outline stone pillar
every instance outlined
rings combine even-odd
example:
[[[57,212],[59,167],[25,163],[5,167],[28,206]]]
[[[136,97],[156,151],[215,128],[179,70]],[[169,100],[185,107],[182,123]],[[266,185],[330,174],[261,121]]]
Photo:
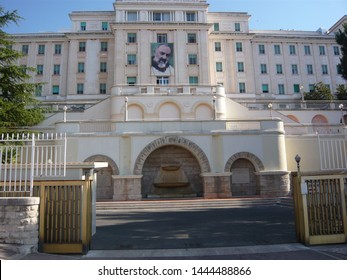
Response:
[[[26,254],[38,251],[39,233],[39,208],[40,198],[36,197],[30,197],[28,198],[24,197],[22,198],[0,198],[0,247],[5,248],[16,253]]]
[[[141,188],[141,183],[142,175],[136,175],[120,176],[114,175],[112,176],[113,180],[113,189],[114,187],[113,196],[113,200],[118,201],[125,201],[130,200],[137,201],[142,199]]]
[[[230,184],[230,179],[231,173],[229,172],[226,172],[222,173],[205,173],[201,174],[201,175],[203,179],[203,196],[205,199],[222,198],[229,198],[232,196]]]
[[[260,184],[260,195],[273,196],[275,197],[286,196],[290,194],[290,172],[280,171],[276,172],[258,172]]]

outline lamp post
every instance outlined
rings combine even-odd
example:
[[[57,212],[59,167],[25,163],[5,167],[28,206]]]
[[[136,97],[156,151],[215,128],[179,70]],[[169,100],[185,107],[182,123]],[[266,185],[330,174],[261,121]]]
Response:
[[[268,107],[270,111],[270,115],[271,119],[273,118],[272,113],[273,104],[271,102],[269,105],[268,103]]]
[[[341,104],[340,103],[339,108],[341,112],[341,122],[344,126],[345,125],[344,116],[343,112],[344,106],[345,105]]]
[[[305,107],[304,91],[304,86],[301,85],[300,87],[301,101],[301,108],[304,109]]]
[[[67,108],[68,110],[67,106],[64,106],[63,109],[63,122],[66,123],[67,119]]]
[[[128,121],[128,97],[125,97],[125,111],[124,120],[127,121]]]
[[[213,96],[213,108],[214,120],[218,119],[217,118],[216,105],[216,96]]]

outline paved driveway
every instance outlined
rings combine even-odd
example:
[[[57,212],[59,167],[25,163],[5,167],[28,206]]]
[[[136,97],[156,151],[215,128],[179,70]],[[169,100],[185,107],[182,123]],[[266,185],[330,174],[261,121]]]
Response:
[[[92,250],[146,249],[175,249],[244,246],[275,244],[282,244],[296,242],[294,223],[294,211],[292,206],[285,203],[278,199],[229,199],[225,200],[199,200],[165,201],[119,202],[97,203],[97,230],[92,241]]]

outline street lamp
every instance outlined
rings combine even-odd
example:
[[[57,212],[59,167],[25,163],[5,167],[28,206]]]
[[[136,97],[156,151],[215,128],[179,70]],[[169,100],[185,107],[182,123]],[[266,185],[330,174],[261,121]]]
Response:
[[[125,97],[125,116],[124,114],[125,121],[128,121],[128,97]]]
[[[268,107],[270,111],[270,116],[272,120],[272,112],[273,104],[271,103],[267,105],[269,106]]]
[[[341,123],[344,125],[345,124],[343,111],[344,107],[344,106],[345,105],[341,104],[340,103],[339,108],[341,111]]]
[[[214,120],[218,119],[217,118],[216,105],[216,96],[213,96],[213,108]]]

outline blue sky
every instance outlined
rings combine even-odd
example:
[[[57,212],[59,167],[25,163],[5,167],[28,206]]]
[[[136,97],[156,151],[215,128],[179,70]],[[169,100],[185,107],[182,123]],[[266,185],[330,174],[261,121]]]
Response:
[[[327,29],[339,20],[343,15],[347,14],[347,0],[232,0],[207,0],[210,5],[209,11],[218,12],[224,11],[235,12],[246,12],[252,16],[250,20],[250,27],[257,30],[262,29],[268,30],[289,29],[314,31],[320,28]],[[96,10],[108,11],[113,10],[113,5],[114,0],[0,0],[0,5],[7,11],[17,10],[19,15],[25,19],[20,21],[18,25],[12,24],[3,30],[9,33],[53,32],[70,29],[71,25],[68,15],[71,11],[98,11]]]

